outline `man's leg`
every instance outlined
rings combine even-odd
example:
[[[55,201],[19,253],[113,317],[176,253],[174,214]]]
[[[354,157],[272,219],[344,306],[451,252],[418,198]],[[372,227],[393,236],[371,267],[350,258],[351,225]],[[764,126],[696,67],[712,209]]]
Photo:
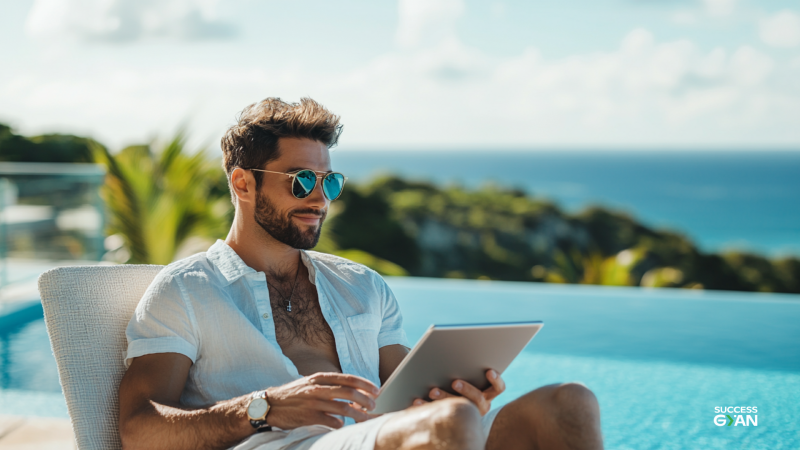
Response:
[[[483,450],[485,444],[479,411],[471,402],[461,398],[453,398],[433,402],[398,413],[382,426],[376,439],[375,450]]]
[[[519,449],[566,450],[594,450],[603,448],[600,424],[600,412],[598,403],[593,393],[583,385],[575,383],[545,386],[529,393],[508,404],[500,410],[492,426],[486,447],[487,450],[515,450]]]

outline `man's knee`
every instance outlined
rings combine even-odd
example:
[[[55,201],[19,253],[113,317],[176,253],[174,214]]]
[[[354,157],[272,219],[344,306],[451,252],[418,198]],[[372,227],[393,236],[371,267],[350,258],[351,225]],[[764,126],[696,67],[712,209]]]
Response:
[[[385,424],[378,436],[376,448],[409,449],[420,450],[435,449],[439,450],[460,449],[483,449],[486,438],[483,434],[480,412],[474,405],[465,399],[446,399],[428,404],[408,411]]]
[[[451,444],[447,448],[467,449],[472,448],[483,448],[484,437],[482,429],[481,416],[476,406],[467,400],[458,398],[440,401],[433,404],[437,409],[433,416],[432,425],[434,429],[434,435],[439,442]]]
[[[513,416],[515,420],[527,422],[534,421],[545,421],[554,419],[564,426],[578,426],[596,421],[599,417],[599,405],[594,393],[581,383],[564,383],[545,386],[529,393],[521,397],[510,405],[513,410]]]
[[[559,428],[568,434],[572,435],[585,434],[584,432],[590,430],[599,434],[600,416],[600,411],[598,402],[593,392],[583,385],[578,383],[566,383],[556,386],[553,391],[551,399],[554,415]]]
[[[566,406],[596,406],[598,403],[596,397],[593,392],[584,385],[580,383],[571,382],[569,383],[564,383],[556,386],[553,393],[553,398],[558,404]]]
[[[553,407],[562,408],[575,408],[596,407],[598,403],[594,393],[581,383],[570,382],[568,383],[548,385],[535,390],[521,397],[512,404],[524,410],[546,410],[551,415]]]

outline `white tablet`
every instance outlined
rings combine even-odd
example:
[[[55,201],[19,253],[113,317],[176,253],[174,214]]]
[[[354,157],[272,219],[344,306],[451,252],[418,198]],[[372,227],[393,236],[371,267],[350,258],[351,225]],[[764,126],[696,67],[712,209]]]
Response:
[[[376,401],[376,407],[371,413],[379,414],[401,410],[409,407],[416,398],[427,399],[430,389],[438,387],[445,391],[455,394],[451,387],[452,380],[462,379],[483,390],[490,386],[485,374],[488,369],[493,369],[502,374],[514,359],[532,339],[544,324],[540,321],[526,322],[453,325],[432,325],[384,384]]]

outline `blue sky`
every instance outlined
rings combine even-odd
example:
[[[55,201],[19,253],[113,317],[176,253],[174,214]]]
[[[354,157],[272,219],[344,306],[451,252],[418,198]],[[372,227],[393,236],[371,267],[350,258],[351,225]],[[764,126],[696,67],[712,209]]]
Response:
[[[242,107],[269,95],[294,100],[310,95],[344,117],[343,148],[533,148],[554,147],[609,148],[800,148],[800,0],[603,0],[543,1],[401,0],[397,1],[113,0],[0,0],[0,39],[4,55],[0,72],[0,119],[27,133],[57,131],[91,135],[114,147],[172,133],[182,123],[188,123],[195,139],[215,144]]]

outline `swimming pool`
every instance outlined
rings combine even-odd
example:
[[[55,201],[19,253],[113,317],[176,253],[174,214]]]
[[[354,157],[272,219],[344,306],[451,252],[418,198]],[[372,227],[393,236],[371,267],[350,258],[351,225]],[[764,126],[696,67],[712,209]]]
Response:
[[[413,279],[394,279],[390,283],[403,308],[410,340],[419,338],[429,323],[488,322],[539,319],[546,325],[505,374],[509,390],[497,400],[502,405],[534,387],[562,381],[581,381],[594,391],[600,401],[605,442],[607,449],[800,449],[800,429],[796,417],[800,416],[800,296],[710,292],[665,289],[615,288],[586,286]],[[758,426],[717,426],[713,422],[717,406],[758,406]]]
[[[546,326],[505,373],[508,391],[495,402],[500,405],[536,387],[560,381],[581,381],[594,391],[600,402],[607,449],[800,449],[800,347],[800,295],[779,295],[563,285],[400,278],[388,279],[405,315],[405,327],[412,342],[419,338],[430,323],[448,323],[543,320]],[[32,414],[67,417],[42,320],[37,320],[2,338],[0,353],[0,414]],[[715,406],[757,406],[758,426],[715,426]]]

